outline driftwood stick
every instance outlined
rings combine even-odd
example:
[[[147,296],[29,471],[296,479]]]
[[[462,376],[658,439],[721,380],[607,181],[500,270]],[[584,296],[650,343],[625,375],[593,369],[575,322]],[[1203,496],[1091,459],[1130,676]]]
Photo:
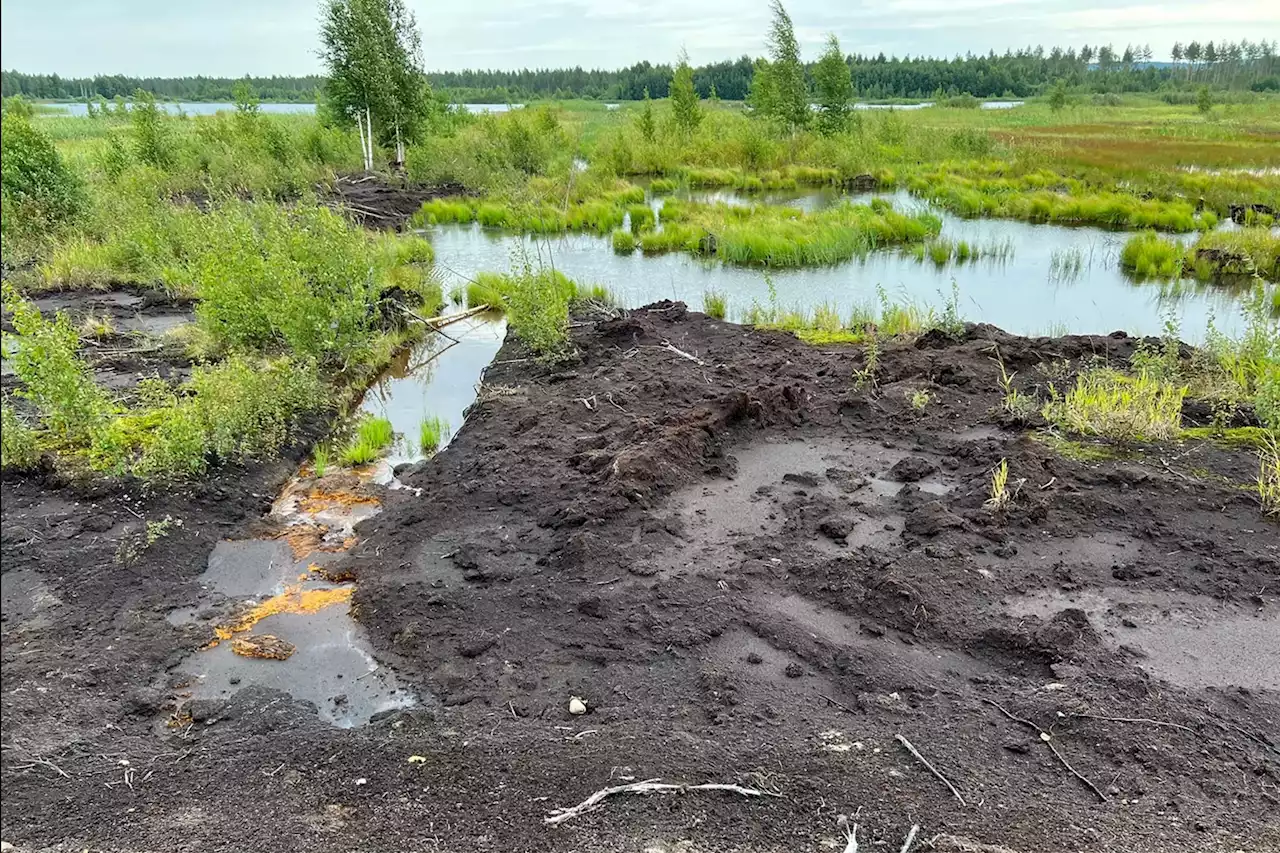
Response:
[[[576,806],[557,809],[543,819],[545,824],[558,825],[579,815],[603,807],[603,801],[609,797],[624,794],[680,793],[691,791],[724,791],[750,797],[759,797],[764,796],[781,798],[781,794],[768,791],[740,786],[735,784],[709,783],[694,785],[663,783],[660,779],[654,778],[645,781],[604,788],[597,791]]]
[[[906,737],[898,733],[894,738],[905,747],[911,754],[915,758],[938,779],[942,781],[961,805],[966,805],[964,798],[955,786],[925,758],[919,752]]]
[[[993,706],[1008,718],[1038,732],[1041,741],[1045,743],[1060,763],[1073,775],[1084,784],[1103,802],[1109,802],[1108,797],[1090,780],[1075,769],[1057,748],[1050,733],[1043,729],[1031,720],[1014,715],[1001,705],[993,700],[984,697],[982,701]]]
[[[668,341],[663,341],[662,348],[685,359],[693,362],[701,366],[706,366],[706,362],[691,354],[674,346]]]
[[[908,833],[900,849],[899,853],[909,853],[920,827],[918,824],[913,824]]]
[[[1194,733],[1194,729],[1187,726],[1170,722],[1146,718],[1127,718],[1085,713],[1078,713],[1072,712],[1067,715],[1076,718],[1090,719],[1103,721],[1149,725],[1176,729],[1187,732]]]

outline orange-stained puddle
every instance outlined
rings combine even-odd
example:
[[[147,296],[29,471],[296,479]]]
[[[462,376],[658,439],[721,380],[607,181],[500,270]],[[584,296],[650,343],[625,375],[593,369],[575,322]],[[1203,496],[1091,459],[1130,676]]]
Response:
[[[234,634],[249,630],[267,617],[282,613],[304,614],[317,612],[324,608],[339,604],[349,604],[355,589],[352,585],[315,589],[304,589],[298,584],[289,587],[283,592],[254,605],[228,622],[217,625],[213,630],[217,639],[210,646],[216,645],[218,641],[230,639]]]

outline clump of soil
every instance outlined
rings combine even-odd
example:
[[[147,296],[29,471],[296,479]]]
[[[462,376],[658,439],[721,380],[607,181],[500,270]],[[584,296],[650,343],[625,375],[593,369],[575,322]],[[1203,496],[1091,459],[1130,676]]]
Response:
[[[458,184],[426,185],[414,184],[406,178],[395,179],[371,173],[361,175],[339,176],[335,181],[328,195],[334,204],[346,210],[358,221],[369,228],[398,230],[430,199],[447,196],[465,195],[468,191]]]
[[[377,654],[422,700],[357,729],[334,729],[284,693],[255,687],[169,719],[172,669],[200,634],[165,622],[166,611],[198,600],[202,554],[264,510],[272,484],[250,472],[182,494],[129,497],[133,512],[183,514],[186,524],[124,571],[110,561],[125,491],[75,497],[30,479],[4,482],[4,840],[143,849],[224,848],[250,836],[261,851],[369,845],[388,849],[580,849],[843,849],[837,814],[858,815],[863,849],[897,849],[913,823],[941,849],[1140,851],[1272,848],[1280,768],[1280,700],[1271,679],[1280,539],[1241,484],[1257,473],[1251,452],[1207,443],[1139,447],[1078,462],[991,414],[1001,398],[991,346],[1020,378],[1063,361],[1128,360],[1137,342],[1123,335],[1026,340],[980,325],[956,341],[938,335],[883,347],[874,387],[854,388],[860,348],[811,348],[788,336],[718,323],[667,302],[573,328],[574,362],[543,366],[511,339],[484,376],[479,400],[447,449],[408,472],[329,570],[357,579],[353,607]],[[730,783],[781,793],[782,799],[701,792],[666,798],[622,796],[553,828],[543,818],[607,786],[646,779]],[[1020,488],[1004,512],[984,509],[991,467],[1004,458]],[[964,797],[964,804],[896,738],[903,735]],[[282,820],[262,822],[242,804],[267,799]],[[916,411],[905,391],[924,388],[932,402]],[[1224,654],[1256,665],[1202,665]],[[121,755],[140,771],[125,787]]]

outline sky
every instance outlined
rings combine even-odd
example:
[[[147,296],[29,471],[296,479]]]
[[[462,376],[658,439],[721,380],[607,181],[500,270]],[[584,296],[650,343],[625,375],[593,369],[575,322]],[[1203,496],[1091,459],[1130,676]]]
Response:
[[[68,77],[118,73],[133,76],[225,76],[319,73],[316,0],[4,0],[0,5],[0,66],[32,73],[57,73]],[[804,56],[815,57],[829,32],[835,32],[847,53],[948,56],[1038,45],[1151,44],[1155,59],[1166,59],[1174,41],[1280,39],[1280,0],[786,0]],[[405,0],[418,17],[427,69],[555,67],[619,68],[639,61],[670,62],[684,46],[694,64],[762,54],[770,14],[766,0],[425,0]]]

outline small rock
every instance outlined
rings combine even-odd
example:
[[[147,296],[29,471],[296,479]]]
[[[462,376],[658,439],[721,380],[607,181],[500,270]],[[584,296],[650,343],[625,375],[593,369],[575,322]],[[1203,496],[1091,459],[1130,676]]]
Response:
[[[576,696],[571,696],[568,705],[568,710],[570,714],[576,716],[586,714],[588,709],[587,704],[580,698]]]
[[[579,601],[577,605],[577,610],[581,613],[595,619],[604,619],[606,615],[605,603],[603,599],[597,596],[592,596]]]
[[[803,676],[805,672],[804,668],[799,662],[791,662],[785,667],[784,674],[789,678],[798,678]]]
[[[497,644],[498,638],[491,634],[480,633],[465,639],[457,645],[459,654],[468,659],[476,658]]]
[[[114,519],[104,513],[90,516],[84,520],[81,526],[84,531],[102,533],[111,529],[114,525]]]
[[[749,664],[756,665],[763,663],[763,659],[762,656],[755,652],[751,652],[746,656],[746,660]]]
[[[1030,750],[1030,745],[1024,741],[1007,741],[1001,745],[1005,750],[1019,754],[1027,754]]]
[[[951,512],[939,501],[933,500],[922,504],[908,515],[904,522],[904,531],[913,535],[928,537],[935,536],[944,530],[950,528],[963,528],[964,520],[957,515]]]
[[[936,559],[952,559],[958,556],[958,551],[952,546],[940,544],[930,544],[924,548],[926,556]]]
[[[1004,543],[993,549],[993,553],[997,556],[1006,559],[1013,558],[1018,552],[1016,545],[1009,543]]]
[[[844,540],[853,529],[854,523],[850,518],[842,516],[829,516],[818,523],[818,531],[832,540]]]

